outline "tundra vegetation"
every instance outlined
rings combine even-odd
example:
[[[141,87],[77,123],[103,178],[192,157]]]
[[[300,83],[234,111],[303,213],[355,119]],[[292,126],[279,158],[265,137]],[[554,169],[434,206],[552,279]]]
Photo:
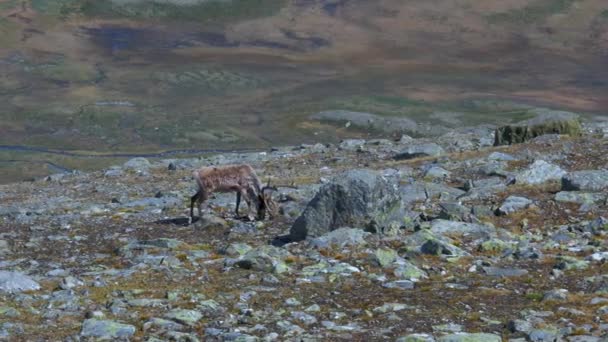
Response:
[[[372,1],[336,0],[329,1],[239,0],[223,1],[79,0],[9,0],[0,2],[0,144],[58,148],[95,154],[115,152],[144,154],[176,149],[208,148],[233,149],[245,147],[264,149],[277,145],[324,142],[336,143],[345,138],[399,137],[400,132],[385,132],[387,125],[364,127],[342,121],[312,119],[320,112],[345,111],[375,115],[378,121],[401,119],[413,120],[419,126],[404,126],[411,136],[441,135],[452,128],[483,123],[505,125],[527,119],[535,107],[548,107],[592,114],[606,113],[607,73],[605,66],[608,3],[602,1],[542,0],[459,0],[435,3],[394,0]],[[31,161],[47,160],[68,169],[91,170],[115,164],[116,159],[63,156],[31,151],[23,158],[14,158],[9,151],[0,150],[0,183],[51,174],[54,170]]]
[[[518,144],[493,146],[500,127],[479,126],[474,129],[447,132],[438,138],[360,139],[324,144],[279,147],[263,152],[225,153],[199,158],[148,160],[140,157],[116,166],[92,172],[55,174],[35,181],[0,185],[0,336],[9,340],[123,339],[138,340],[288,340],[292,339],[351,340],[501,341],[506,339],[596,341],[607,336],[608,219],[607,194],[608,185],[607,124],[583,120],[578,134],[544,134]],[[272,175],[277,184],[296,184],[297,188],[281,188],[274,196],[281,210],[274,220],[247,222],[234,217],[234,192],[210,196],[203,218],[188,226],[190,196],[195,191],[191,176],[194,168],[249,163],[259,174]],[[572,127],[548,121],[546,127]]]

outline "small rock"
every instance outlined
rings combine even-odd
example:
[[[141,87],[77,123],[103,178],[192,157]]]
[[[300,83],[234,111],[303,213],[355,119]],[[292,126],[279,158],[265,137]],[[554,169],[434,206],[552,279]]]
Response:
[[[606,195],[602,193],[592,193],[573,191],[561,191],[555,194],[555,200],[558,202],[565,202],[583,204],[599,204],[603,203],[606,199]]]
[[[424,177],[426,178],[433,179],[445,179],[450,177],[451,173],[443,168],[441,167],[435,166],[430,167],[425,173]]]
[[[131,325],[119,323],[113,321],[107,320],[88,319],[84,321],[80,335],[83,337],[94,337],[104,339],[127,339],[134,335],[136,328]]]
[[[533,330],[529,333],[528,337],[531,342],[552,342],[557,341],[558,337],[558,335],[557,331],[550,330],[544,329],[536,329],[534,330]]]
[[[421,334],[417,333],[415,334],[411,334],[404,336],[398,337],[395,342],[435,342],[435,340],[433,336],[426,334]]]
[[[309,314],[299,311],[295,311],[291,313],[291,316],[297,321],[302,323],[306,325],[309,325],[317,323],[317,319],[313,316]]]
[[[528,274],[528,272],[526,269],[510,268],[488,267],[483,267],[484,272],[489,276],[500,277],[515,277],[522,276]]]
[[[526,333],[530,332],[533,328],[532,324],[529,321],[520,319],[514,319],[516,320],[509,321],[507,325],[507,329],[510,331],[514,333],[519,332]]]
[[[407,289],[413,289],[415,286],[415,282],[408,280],[399,280],[395,281],[383,284],[383,287],[388,288]]]
[[[532,201],[526,198],[517,196],[509,196],[497,210],[497,215],[507,215],[520,210],[528,208],[532,203]]]
[[[151,165],[151,163],[145,158],[141,157],[137,157],[129,160],[123,164],[123,168],[127,170],[142,171],[148,170],[148,169]]]
[[[339,228],[311,240],[311,245],[317,248],[325,248],[333,246],[340,248],[347,246],[353,246],[360,245],[365,243],[365,238],[371,234],[361,229],[351,228],[344,228]]]
[[[568,290],[566,289],[555,289],[545,293],[543,297],[543,301],[551,301],[549,300],[562,301],[567,300],[568,296]]]
[[[191,326],[195,325],[203,316],[201,312],[194,310],[179,309],[175,309],[165,314],[164,317],[175,321],[179,323]]]
[[[396,251],[392,249],[388,248],[380,248],[375,251],[375,259],[381,267],[386,267],[392,264],[397,259],[398,255]]]

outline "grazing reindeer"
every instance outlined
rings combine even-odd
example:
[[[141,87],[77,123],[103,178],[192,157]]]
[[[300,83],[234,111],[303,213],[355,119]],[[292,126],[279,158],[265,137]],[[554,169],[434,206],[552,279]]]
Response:
[[[199,217],[201,217],[202,205],[208,198],[211,193],[216,192],[237,192],[236,208],[235,212],[237,216],[241,199],[242,198],[246,201],[249,210],[248,215],[249,220],[253,220],[252,210],[254,201],[257,206],[257,219],[261,220],[265,219],[266,209],[271,209],[271,216],[276,209],[276,205],[272,200],[271,193],[266,192],[269,190],[277,190],[269,185],[262,187],[259,179],[250,165],[244,164],[240,165],[231,165],[212,167],[204,167],[193,172],[193,176],[197,183],[198,187],[197,193],[191,197],[189,225],[193,220],[194,203],[197,202],[197,206]]]

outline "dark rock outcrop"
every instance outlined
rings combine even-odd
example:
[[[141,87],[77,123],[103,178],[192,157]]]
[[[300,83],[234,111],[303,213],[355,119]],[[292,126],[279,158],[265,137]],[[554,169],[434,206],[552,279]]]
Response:
[[[582,127],[579,121],[578,115],[569,112],[545,110],[536,110],[537,117],[516,124],[503,126],[496,128],[494,146],[517,144],[515,143],[521,143],[542,135],[549,134],[561,134],[573,136],[578,136],[582,134]]]

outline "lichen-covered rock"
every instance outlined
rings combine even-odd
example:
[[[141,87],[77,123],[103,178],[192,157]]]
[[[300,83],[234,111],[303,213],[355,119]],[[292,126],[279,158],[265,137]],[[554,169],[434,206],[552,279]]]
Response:
[[[173,320],[181,324],[186,324],[184,325],[192,326],[202,319],[203,316],[201,312],[195,310],[179,309],[175,309],[165,314],[165,318]]]
[[[318,248],[324,248],[333,246],[341,248],[345,246],[353,246],[360,245],[365,243],[365,237],[371,234],[360,229],[343,227],[345,228],[339,228],[311,240],[311,245]]]
[[[568,112],[539,109],[535,111],[536,117],[516,124],[503,126],[496,128],[494,146],[521,143],[545,134],[560,134],[574,136],[578,136],[582,134],[582,127],[580,123],[578,115]]]
[[[393,271],[395,276],[401,279],[414,280],[418,280],[424,278],[428,278],[427,273],[408,261],[404,260],[398,260],[396,263],[397,265]]]
[[[392,222],[402,222],[405,215],[404,206],[398,194],[396,181],[392,181],[371,170],[353,170],[340,175],[332,182],[323,186],[310,202],[304,212],[291,227],[290,234],[291,241],[299,241],[307,238],[320,236],[328,232],[341,227],[363,227],[369,230],[380,232]]]
[[[80,335],[83,337],[94,337],[100,339],[106,340],[127,339],[135,334],[136,329],[133,325],[124,324],[108,320],[88,319],[84,321]]]
[[[418,334],[411,334],[397,338],[396,342],[435,342],[435,340],[433,336],[426,334],[420,334],[416,333]]]
[[[40,285],[30,277],[22,273],[18,272],[4,271],[0,271],[0,292],[13,293],[19,293],[17,292],[36,290],[40,289]]]
[[[376,250],[374,254],[376,262],[382,267],[386,267],[393,263],[397,259],[398,255],[396,251],[392,249],[388,248],[380,248]]]
[[[601,191],[608,188],[608,171],[604,170],[587,170],[583,171],[577,171],[569,173],[562,178],[562,189],[566,191]]]
[[[607,195],[603,193],[586,192],[572,191],[561,191],[555,194],[555,201],[560,202],[567,202],[581,204],[599,204],[607,200]]]
[[[509,196],[497,210],[496,213],[499,215],[507,215],[515,212],[520,210],[528,208],[532,203],[532,201],[524,197],[516,196]]]
[[[280,273],[288,271],[288,268],[284,261],[290,254],[287,250],[270,245],[264,245],[248,251],[236,262],[236,266],[245,269],[250,269],[258,271]]]
[[[440,234],[457,235],[461,235],[465,234],[473,236],[484,237],[488,237],[496,235],[496,229],[491,226],[473,223],[469,223],[456,221],[451,221],[438,219],[431,222],[430,230],[434,233]]]
[[[564,175],[566,175],[566,171],[565,171],[558,166],[549,163],[543,160],[537,160],[527,168],[527,169],[520,173],[516,177],[516,183],[521,184],[530,184],[532,185],[541,184],[551,180],[561,180]]]

